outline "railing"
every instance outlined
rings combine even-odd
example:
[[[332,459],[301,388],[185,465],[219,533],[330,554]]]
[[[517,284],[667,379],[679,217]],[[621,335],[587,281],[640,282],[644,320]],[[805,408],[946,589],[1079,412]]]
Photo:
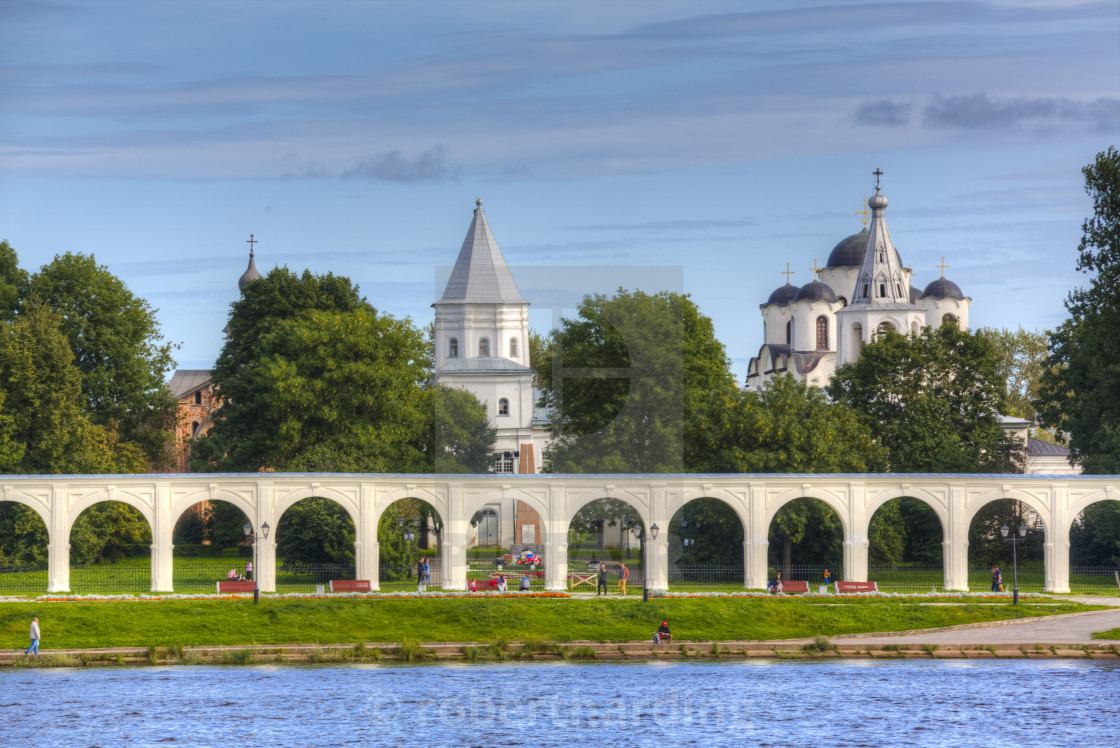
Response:
[[[383,564],[379,564],[379,585],[381,591],[418,591],[418,584],[416,563],[394,564]],[[425,588],[429,590],[438,589],[442,586],[442,564],[440,558],[431,558],[429,562],[431,569],[431,579]]]
[[[824,572],[827,568],[830,573],[830,581],[833,582],[839,579],[844,579],[842,570],[839,566],[833,567],[826,567],[822,565],[792,565],[788,567],[782,566],[768,567],[767,574],[767,580],[773,580],[780,571],[783,581],[804,581],[809,583],[810,589],[815,591],[815,586],[824,584]]]
[[[668,573],[668,586],[671,591],[688,591],[692,592],[715,591],[742,591],[744,587],[744,568],[739,565],[691,565],[687,566],[670,566]],[[632,574],[631,582],[637,589],[641,590],[640,569],[636,574]]]
[[[884,592],[913,593],[939,592],[944,588],[944,571],[941,563],[901,563],[899,564],[869,564],[867,580],[876,582],[878,590]]]
[[[0,594],[15,595],[36,595],[45,593],[49,583],[47,566],[45,562],[41,564],[0,567]]]
[[[318,586],[323,586],[329,592],[329,580],[355,579],[355,568],[353,564],[284,562],[277,567],[276,574],[276,589],[277,593],[290,592],[316,592]]]
[[[151,570],[150,558],[131,558],[112,563],[93,564],[82,566],[70,565],[70,593],[75,594],[135,594],[151,592]]]

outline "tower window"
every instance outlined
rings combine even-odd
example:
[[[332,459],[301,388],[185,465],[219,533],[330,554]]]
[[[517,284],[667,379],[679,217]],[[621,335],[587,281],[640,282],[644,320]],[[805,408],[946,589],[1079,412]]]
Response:
[[[787,321],[786,328],[786,345],[792,345],[792,321]]]
[[[498,403],[498,416],[508,416],[510,412],[509,404],[509,400],[505,398],[501,398]]]
[[[459,353],[459,346],[458,342],[456,338],[450,338],[448,346],[448,358],[454,358],[458,357]]]
[[[819,350],[826,350],[829,348],[828,333],[828,320],[826,316],[822,315],[816,319],[816,348]]]
[[[196,422],[192,422],[191,430],[191,434],[192,438],[197,437],[199,432],[200,426],[199,422],[195,421]]]
[[[902,293],[900,284],[896,283],[896,290],[898,297],[902,298]]]
[[[518,349],[517,338],[511,338],[509,342],[509,356],[512,358],[518,358]]]
[[[202,405],[202,394],[201,390],[195,392],[194,401],[196,405]]]
[[[949,325],[956,326],[958,325],[958,321],[955,315],[948,313],[943,315],[942,320],[942,325]]]
[[[490,355],[489,338],[482,338],[479,342],[479,356],[485,357]]]
[[[864,298],[868,298],[869,294],[869,289],[868,284],[864,283],[863,286],[862,295]]]
[[[879,285],[879,297],[885,297],[886,295],[885,288],[885,284],[881,283]]]
[[[889,331],[894,331],[895,329],[893,325],[889,322],[881,322],[877,328],[877,336],[881,337]]]

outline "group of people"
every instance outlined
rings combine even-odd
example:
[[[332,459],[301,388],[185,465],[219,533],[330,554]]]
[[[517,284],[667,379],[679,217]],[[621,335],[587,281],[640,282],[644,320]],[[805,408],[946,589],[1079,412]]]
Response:
[[[239,573],[237,569],[235,568],[230,569],[227,573],[227,580],[232,581],[252,581],[253,566],[251,561],[247,561],[244,573]]]
[[[600,562],[598,569],[598,577],[597,592],[596,596],[607,596],[608,568],[604,562]],[[626,586],[630,576],[630,571],[624,562],[619,564],[618,575],[618,587],[621,595],[626,595]]]
[[[505,575],[500,574],[490,579],[490,587],[493,591],[502,592],[508,591],[508,581]],[[518,586],[520,591],[530,591],[531,587],[531,581],[528,575],[523,575]],[[471,592],[478,592],[477,580],[470,579],[468,589]]]

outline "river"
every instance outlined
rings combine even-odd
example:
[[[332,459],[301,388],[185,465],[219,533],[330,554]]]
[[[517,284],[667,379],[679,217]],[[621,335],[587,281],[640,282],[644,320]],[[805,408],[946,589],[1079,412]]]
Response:
[[[0,671],[0,745],[9,748],[152,746],[187,748],[218,746],[316,747],[437,745],[535,748],[589,746],[898,746],[1120,746],[1120,662],[1053,661],[847,661],[785,661],[585,663],[548,662],[499,664],[195,667],[12,670]]]

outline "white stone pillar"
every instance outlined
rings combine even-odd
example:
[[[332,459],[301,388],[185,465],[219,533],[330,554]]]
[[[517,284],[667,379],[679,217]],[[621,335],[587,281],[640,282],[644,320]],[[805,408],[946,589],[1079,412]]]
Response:
[[[153,510],[151,557],[151,592],[173,592],[173,523],[171,515],[170,485],[164,483],[155,487],[155,498]]]
[[[545,568],[545,588],[549,591],[566,591],[568,587],[568,531],[570,522],[566,513],[566,496],[563,487],[552,486],[550,493],[549,506],[547,514],[542,514],[541,521],[545,538],[544,564]]]
[[[844,560],[843,579],[847,581],[868,582],[868,555],[869,541],[867,535],[867,527],[869,519],[866,515],[866,488],[862,482],[854,482],[850,484],[849,493],[848,521],[846,530],[847,536],[844,541]]]
[[[373,497],[373,488],[369,485],[362,485],[359,490],[359,520],[356,528],[355,549],[355,578],[359,580],[370,580],[371,589],[378,589],[377,578],[377,554],[376,521]]]
[[[276,535],[279,517],[273,517],[274,499],[273,485],[271,481],[260,481],[257,485],[257,499],[255,509],[256,516],[250,519],[257,531],[254,567],[254,573],[260,592],[276,592]],[[269,536],[264,539],[261,529],[266,521],[270,526]]]
[[[1054,537],[1053,541],[1048,540],[1044,545],[1045,591],[1056,593],[1070,593],[1069,578],[1070,569],[1069,560],[1070,544],[1067,533],[1053,533]],[[1050,528],[1046,528],[1047,537],[1051,535]]]
[[[963,486],[950,485],[947,489],[948,500],[948,523],[943,529],[943,553],[944,587],[950,591],[968,591],[968,523],[966,519],[966,494]]]
[[[48,592],[66,592],[70,590],[69,580],[70,544],[69,540],[70,526],[68,519],[69,500],[68,489],[65,485],[51,487],[51,506],[48,524],[49,532],[48,555]]]
[[[665,482],[651,484],[650,495],[650,525],[646,529],[646,562],[649,567],[643,571],[648,572],[647,586],[650,591],[659,591],[663,592],[668,590],[668,529],[671,517],[667,516],[667,492]],[[651,529],[653,525],[658,525],[659,529],[658,537],[653,539]]]
[[[749,499],[750,509],[748,525],[745,529],[744,554],[746,584],[747,588],[762,590],[766,588],[768,577],[768,551],[769,547],[768,528],[764,523],[765,517],[765,487],[752,485],[749,489]]]
[[[461,484],[455,482],[448,485],[448,517],[444,517],[444,529],[441,539],[442,546],[440,550],[442,562],[442,585],[444,590],[465,590],[467,577],[466,534],[469,518],[464,516],[465,510]]]

